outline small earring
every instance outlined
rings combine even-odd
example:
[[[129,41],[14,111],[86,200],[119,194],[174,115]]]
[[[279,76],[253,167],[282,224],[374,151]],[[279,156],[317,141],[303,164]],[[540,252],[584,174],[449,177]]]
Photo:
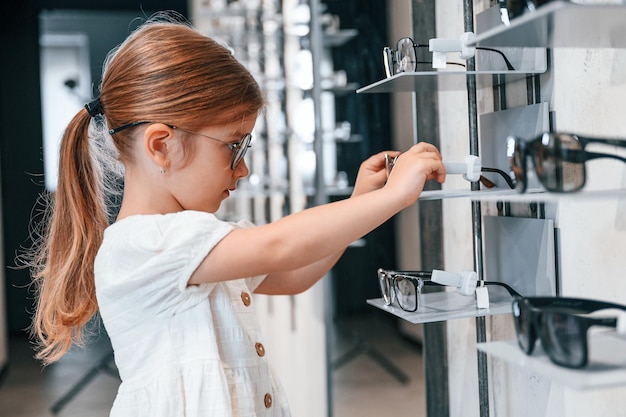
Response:
[[[160,174],[165,174],[165,171],[163,167],[160,167],[159,170]]]

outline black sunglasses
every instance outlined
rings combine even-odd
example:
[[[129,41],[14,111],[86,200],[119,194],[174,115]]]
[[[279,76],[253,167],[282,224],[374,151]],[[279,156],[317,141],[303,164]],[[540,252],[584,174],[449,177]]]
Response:
[[[171,128],[179,130],[187,133],[204,137],[225,144],[233,153],[230,165],[231,170],[235,170],[244,158],[252,139],[252,133],[246,133],[239,142],[229,142],[216,138],[197,132],[191,131],[168,124],[165,124]],[[112,135],[124,130],[143,124],[157,123],[152,121],[136,121],[131,123],[115,128],[109,130],[109,134]]]
[[[532,12],[543,5],[551,2],[554,0],[498,0],[498,4],[500,11],[501,21],[506,25],[510,25],[510,20],[520,16],[527,12]]]
[[[424,285],[441,287],[445,285],[429,280],[432,276],[432,272],[424,271],[392,271],[379,268],[378,273],[379,284],[384,305],[389,307],[395,300],[401,309],[407,312],[414,312],[419,309],[421,302],[421,295]],[[501,282],[481,281],[485,285],[499,286],[506,289],[511,296],[520,297],[520,294],[507,284]]]
[[[601,144],[622,147],[626,148],[626,140],[584,137],[578,135],[563,133],[545,133],[533,139],[527,140],[512,136],[507,137],[507,154],[515,187],[521,194],[527,189],[527,158],[531,157],[538,180],[547,191],[564,193],[578,191],[584,187],[586,179],[585,161],[600,158],[613,158],[626,162],[626,158],[619,155],[585,151],[586,146],[590,144]]]
[[[558,365],[570,368],[582,368],[588,364],[588,351],[587,331],[592,326],[617,327],[617,318],[600,318],[586,317],[581,315],[607,309],[617,309],[626,311],[626,306],[597,300],[557,297],[516,297],[512,304],[514,321],[519,347],[528,355],[532,354],[538,337],[540,339],[544,350],[552,362]]]
[[[415,43],[411,37],[406,37],[398,40],[395,50],[389,47],[383,47],[383,61],[385,72],[387,78],[402,72],[415,72],[418,64],[432,64],[432,61],[417,61],[417,48],[429,48],[429,45]],[[508,70],[514,71],[515,69],[504,53],[496,49],[484,47],[476,47],[477,50],[485,50],[498,53],[503,59]],[[447,64],[465,67],[463,63],[447,62]]]

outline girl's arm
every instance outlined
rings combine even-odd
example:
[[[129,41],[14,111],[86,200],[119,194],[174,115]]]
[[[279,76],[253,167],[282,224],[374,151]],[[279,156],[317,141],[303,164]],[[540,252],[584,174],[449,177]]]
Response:
[[[313,269],[328,269],[343,250],[352,242],[362,237],[417,200],[426,181],[433,178],[441,182],[446,178],[440,154],[434,146],[426,143],[419,143],[399,157],[393,171],[384,187],[352,197],[348,199],[315,207],[287,216],[273,223],[253,228],[235,230],[227,235],[207,256],[191,277],[189,284],[220,281],[296,270],[319,262]]]
[[[272,295],[288,295],[300,293],[308,289],[323,277],[336,263],[345,251],[345,247],[330,256],[301,268],[289,271],[273,273],[267,276],[255,291],[256,293]],[[381,188],[385,184],[387,177],[385,162],[385,153],[393,157],[397,156],[400,152],[392,151],[385,151],[372,156],[362,163],[359,169],[352,197],[367,193]]]

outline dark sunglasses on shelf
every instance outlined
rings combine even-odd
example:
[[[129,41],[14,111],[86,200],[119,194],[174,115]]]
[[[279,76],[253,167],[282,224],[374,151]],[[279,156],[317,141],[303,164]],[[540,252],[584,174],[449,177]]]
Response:
[[[543,5],[551,2],[554,0],[498,0],[498,4],[500,11],[501,21],[506,25],[510,25],[510,20],[520,16],[528,12],[533,12]]]
[[[402,310],[408,312],[415,312],[420,308],[422,288],[426,285],[443,287],[443,285],[430,280],[432,276],[432,272],[424,271],[395,271],[378,268],[378,280],[384,305],[389,306],[395,301]],[[521,297],[520,294],[507,284],[501,282],[487,281],[482,281],[482,284],[490,286],[498,286],[506,289],[511,296]]]
[[[602,310],[615,309],[626,311],[626,306],[597,300],[560,297],[516,297],[513,302],[512,309],[518,344],[522,351],[528,355],[532,354],[537,340],[541,340],[542,347],[552,362],[560,366],[571,368],[584,368],[588,363],[589,351],[587,333],[591,326],[617,327],[618,319],[614,317],[606,318],[583,316],[587,314]]]
[[[515,188],[515,184],[510,176],[505,172],[497,168],[485,167],[481,167],[481,172],[486,173],[495,173],[502,177],[510,188],[513,189]],[[398,156],[394,157],[389,156],[389,154],[385,154],[385,165],[387,176],[388,178],[397,160]],[[484,176],[482,174],[479,178],[480,183],[484,185],[487,188],[492,188],[496,187],[496,184]]]
[[[410,37],[400,38],[396,45],[396,50],[389,47],[383,47],[383,60],[386,78],[388,78],[394,75],[405,72],[416,72],[418,64],[433,64],[429,61],[417,61],[417,48],[429,48],[429,44],[421,44],[415,43]],[[508,70],[516,70],[503,52],[495,49],[483,47],[476,47],[477,50],[485,50],[497,53],[502,57]],[[447,64],[465,67],[463,63],[447,62]]]
[[[532,160],[537,178],[546,191],[563,193],[574,192],[583,188],[586,181],[586,175],[585,162],[596,158],[612,158],[626,162],[626,158],[615,154],[592,152],[588,152],[584,149],[590,144],[599,144],[626,148],[626,140],[585,137],[566,133],[551,133],[547,132],[533,139],[527,140],[512,136],[507,137],[507,155],[515,188],[519,193],[526,192],[528,179],[527,162],[528,157]]]

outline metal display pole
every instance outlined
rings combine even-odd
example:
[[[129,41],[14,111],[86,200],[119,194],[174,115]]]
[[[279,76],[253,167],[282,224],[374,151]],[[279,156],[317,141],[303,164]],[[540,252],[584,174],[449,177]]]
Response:
[[[436,417],[448,417],[450,413],[449,388],[449,373],[447,351],[447,324],[443,321],[422,324],[422,349],[426,405],[426,415]],[[443,255],[442,204],[441,200],[423,201],[418,203],[419,230],[421,235],[420,256],[421,269],[428,270],[440,268],[444,263]],[[439,129],[439,112],[436,86],[427,93],[412,92],[413,112],[413,128],[415,143],[421,140],[419,132],[428,132],[424,139],[440,148]],[[413,25],[413,36],[419,42],[436,36],[436,5],[432,2],[414,0],[412,5]],[[441,186],[437,183],[431,182],[426,184],[424,190],[440,190]],[[429,54],[420,58],[425,60],[429,59]]]
[[[476,94],[476,77],[468,74],[467,79],[468,103],[468,114],[470,145],[470,154],[479,155],[478,128],[478,114]],[[474,266],[480,280],[484,280],[482,241],[482,218],[480,201],[472,201],[472,220],[473,234]],[[480,417],[489,417],[489,401],[488,366],[486,353],[477,350],[479,401]],[[464,32],[474,32],[473,17],[473,0],[464,0]],[[485,317],[476,317],[476,340],[478,344],[486,341],[486,322]],[[475,71],[475,62],[473,58],[467,61],[467,71]],[[479,182],[474,182],[471,190],[479,190]]]
[[[321,13],[320,0],[310,0],[310,46],[312,58],[312,75],[313,79],[312,96],[314,107],[314,150],[316,157],[315,185],[314,205],[321,205],[328,202],[324,173],[324,148],[322,127],[321,98],[321,78],[320,69],[323,51],[323,39],[319,17]],[[324,315],[326,339],[327,413],[329,417],[333,417],[333,367],[332,358],[333,323],[332,310],[330,304],[334,296],[331,281],[328,276],[324,278]]]

